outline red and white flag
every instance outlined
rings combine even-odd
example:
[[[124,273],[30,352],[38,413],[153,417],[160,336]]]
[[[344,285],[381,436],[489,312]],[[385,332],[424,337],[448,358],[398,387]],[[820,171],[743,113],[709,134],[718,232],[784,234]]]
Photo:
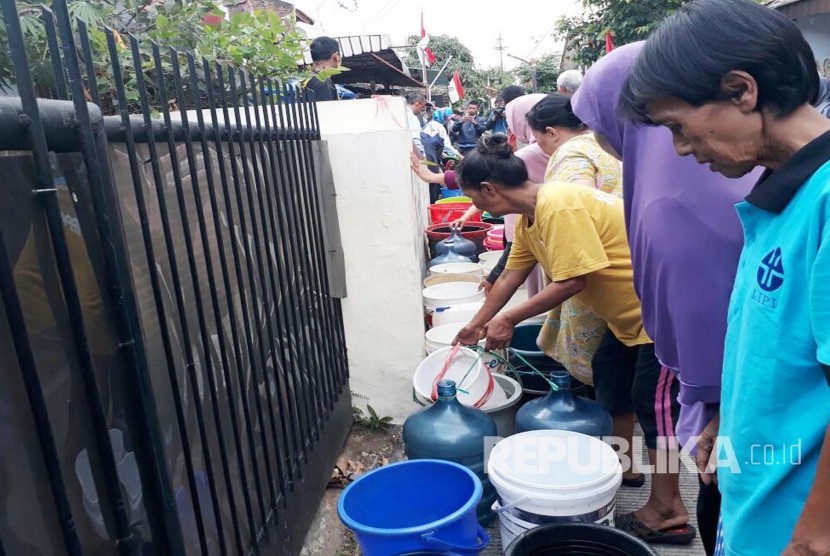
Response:
[[[451,102],[455,103],[465,96],[465,92],[460,79],[459,72],[455,71],[452,76],[449,82],[448,92]]]
[[[429,47],[429,37],[425,30],[423,19],[423,12],[421,15],[421,39],[418,44],[417,47],[418,56],[422,66],[429,66],[434,63],[437,59],[436,57]]]

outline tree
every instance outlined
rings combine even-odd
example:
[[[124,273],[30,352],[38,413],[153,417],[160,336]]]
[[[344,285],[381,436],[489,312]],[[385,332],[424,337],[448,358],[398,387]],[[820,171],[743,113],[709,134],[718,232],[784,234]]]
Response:
[[[532,60],[536,65],[537,92],[544,93],[548,93],[555,92],[557,88],[556,82],[560,73],[560,69],[561,53],[549,53],[537,60]],[[516,71],[521,84],[528,92],[532,91],[532,83],[531,68],[526,64],[521,64]]]
[[[263,11],[234,13],[228,20],[218,17],[218,23],[210,23],[208,17],[222,15],[216,0],[191,0],[187,2],[144,0],[68,0],[70,18],[84,20],[89,26],[89,37],[102,108],[105,114],[116,113],[115,85],[104,27],[113,29],[123,73],[123,82],[131,111],[139,112],[136,71],[144,72],[150,105],[156,108],[168,100],[156,97],[154,60],[152,54],[152,42],[158,42],[164,53],[168,47],[181,52],[193,52],[199,64],[204,57],[208,61],[243,69],[258,77],[281,79],[302,74],[297,65],[305,49],[305,41],[292,22],[282,20],[276,13]],[[37,0],[18,0],[17,5],[35,84],[40,97],[52,97],[55,82],[40,5]],[[8,37],[0,19],[0,91],[10,88],[16,81],[9,53]],[[128,42],[128,34],[139,39],[140,68],[136,68]],[[186,60],[180,57],[184,89],[189,89],[190,76]],[[172,63],[166,55],[161,58],[162,71],[171,79]],[[82,48],[78,48],[78,54],[85,71]]]
[[[558,21],[557,28],[560,34],[568,40],[568,46],[573,52],[574,62],[587,67],[594,63],[605,51],[605,42],[606,32],[611,31],[615,47],[644,39],[666,17],[690,0],[581,0],[585,9],[582,14],[571,17],[563,17]]]
[[[440,67],[449,57],[453,56],[444,73],[449,77],[457,70],[466,93],[464,100],[468,101],[474,99],[485,100],[491,96],[486,93],[487,77],[483,72],[475,69],[472,52],[456,38],[448,35],[431,35],[429,46],[437,58],[436,66]],[[415,47],[420,40],[420,36],[412,35],[407,38],[407,44],[414,47],[406,54],[405,63],[414,70],[421,68]]]

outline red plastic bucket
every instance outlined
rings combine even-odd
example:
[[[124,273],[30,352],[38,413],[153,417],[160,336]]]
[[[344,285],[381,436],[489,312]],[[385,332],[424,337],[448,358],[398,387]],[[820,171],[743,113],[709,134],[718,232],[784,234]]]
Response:
[[[441,204],[434,204],[429,206],[430,220],[431,224],[443,224],[450,223],[462,217],[472,205],[471,203],[445,203]],[[471,217],[468,222],[481,222],[480,212]]]

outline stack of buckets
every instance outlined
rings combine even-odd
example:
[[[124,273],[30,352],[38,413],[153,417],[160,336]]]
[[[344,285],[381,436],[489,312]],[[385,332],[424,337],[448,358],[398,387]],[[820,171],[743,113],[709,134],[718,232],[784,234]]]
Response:
[[[481,274],[463,265],[441,269],[425,281],[424,298],[428,327],[425,339],[427,356],[418,367],[412,380],[415,399],[425,407],[434,403],[437,379],[454,380],[458,386],[458,403],[487,412],[493,419],[500,439],[486,461],[488,490],[495,488],[496,500],[491,509],[498,516],[502,545],[505,552],[514,539],[535,528],[552,524],[596,524],[613,526],[616,495],[622,479],[622,469],[615,451],[600,439],[570,431],[544,430],[515,434],[515,419],[523,393],[520,383],[505,374],[501,359],[449,344],[483,305],[484,297],[477,284],[497,264],[502,251],[485,252],[481,246]],[[345,490],[337,507],[341,518],[355,533],[365,556],[430,553],[472,555],[484,549],[490,540],[476,519],[476,506],[482,501],[483,483],[472,470],[453,462],[427,459],[407,461],[380,468],[361,477]],[[429,207],[433,223],[447,223],[461,216],[470,204],[445,202]],[[495,238],[487,236],[487,247],[497,248]],[[605,554],[589,551],[583,554]]]

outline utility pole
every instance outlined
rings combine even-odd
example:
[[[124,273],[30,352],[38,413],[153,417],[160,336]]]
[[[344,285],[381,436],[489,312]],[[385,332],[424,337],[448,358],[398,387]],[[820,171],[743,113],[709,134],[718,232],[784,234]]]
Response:
[[[498,38],[498,45],[495,49],[499,51],[500,55],[500,77],[503,78],[504,72],[504,65],[503,61],[504,51],[507,48],[503,44],[503,39],[500,31]]]

